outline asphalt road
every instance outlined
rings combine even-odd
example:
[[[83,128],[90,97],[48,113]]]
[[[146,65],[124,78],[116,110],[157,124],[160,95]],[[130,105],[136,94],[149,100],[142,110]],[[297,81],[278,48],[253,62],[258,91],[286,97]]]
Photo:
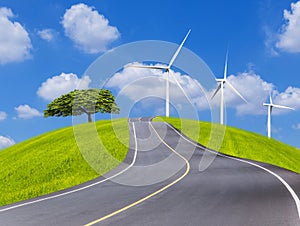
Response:
[[[130,147],[125,163],[105,176],[73,188],[35,199],[6,206],[0,208],[0,225],[12,226],[57,225],[139,225],[175,225],[189,225],[193,226],[202,225],[207,226],[214,225],[268,225],[277,226],[290,225],[294,226],[300,225],[299,216],[299,206],[300,188],[300,175],[289,171],[265,164],[253,162],[246,162],[226,156],[218,155],[207,170],[199,172],[199,163],[204,153],[204,148],[190,141],[166,124],[162,123],[151,123],[149,118],[142,118],[129,121],[131,134]]]

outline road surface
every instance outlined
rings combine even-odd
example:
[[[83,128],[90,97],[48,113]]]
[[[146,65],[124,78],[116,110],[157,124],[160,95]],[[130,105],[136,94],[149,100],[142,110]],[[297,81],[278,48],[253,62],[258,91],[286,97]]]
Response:
[[[245,161],[221,155],[217,156],[208,169],[202,172],[199,171],[199,164],[204,152],[204,148],[189,140],[167,124],[150,122],[149,118],[130,119],[130,148],[125,163],[121,165],[105,176],[73,188],[46,196],[6,206],[0,207],[0,226],[69,225],[111,225],[115,226],[128,225],[144,226],[149,225],[173,225],[209,226],[222,225],[266,225],[279,226],[288,225],[295,226],[300,225],[299,217],[300,175],[289,171],[265,164]]]

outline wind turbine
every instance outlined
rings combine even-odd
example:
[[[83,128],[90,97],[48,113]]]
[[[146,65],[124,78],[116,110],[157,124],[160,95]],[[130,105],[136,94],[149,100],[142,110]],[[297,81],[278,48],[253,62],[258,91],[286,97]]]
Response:
[[[280,105],[273,104],[273,103],[272,99],[271,94],[269,98],[270,103],[263,103],[264,106],[268,106],[268,120],[267,124],[268,130],[268,137],[271,138],[271,116],[273,107],[276,108],[287,109],[292,110],[296,110],[293,108]]]
[[[224,123],[224,86],[225,84],[233,91],[243,100],[247,103],[248,103],[246,99],[234,88],[234,86],[227,81],[227,75],[228,57],[228,50],[226,54],[226,55],[224,71],[224,75],[222,79],[216,79],[216,80],[219,84],[211,99],[213,99],[215,96],[219,91],[219,89],[221,93],[220,100],[220,124],[223,125]]]
[[[166,117],[169,117],[169,80],[169,75],[171,67],[176,59],[184,44],[191,31],[191,28],[187,33],[180,45],[177,49],[167,66],[160,66],[142,65],[130,65],[127,67],[145,68],[154,69],[158,69],[162,70],[166,72],[166,113]]]

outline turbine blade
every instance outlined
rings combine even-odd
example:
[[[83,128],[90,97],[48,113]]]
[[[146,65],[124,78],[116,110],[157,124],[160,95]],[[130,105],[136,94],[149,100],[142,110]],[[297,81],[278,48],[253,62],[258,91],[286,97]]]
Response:
[[[186,98],[192,103],[192,101],[189,96],[185,91],[184,89],[176,78],[173,74],[173,73],[170,72],[172,71],[169,71],[169,75],[172,76],[178,86],[183,93]]]
[[[269,97],[270,102],[271,106],[273,103],[271,93]]]
[[[212,100],[221,88],[221,83],[220,83],[212,96],[211,98]]]
[[[168,68],[170,68],[174,62],[178,55],[185,42],[191,31],[191,28],[188,32],[180,45],[173,56],[168,65]]]
[[[226,83],[239,97],[247,103],[249,102],[234,88],[228,81]]]
[[[128,67],[141,68],[156,69],[162,69],[160,70],[164,69],[168,69],[167,68],[166,66],[159,66],[145,65],[127,65],[129,66],[125,66]]]
[[[224,75],[223,76],[225,81],[227,78],[227,74],[228,60],[228,50],[227,50],[225,62],[224,71]]]
[[[295,110],[294,108],[289,107],[280,105],[272,104],[272,107],[284,109]]]

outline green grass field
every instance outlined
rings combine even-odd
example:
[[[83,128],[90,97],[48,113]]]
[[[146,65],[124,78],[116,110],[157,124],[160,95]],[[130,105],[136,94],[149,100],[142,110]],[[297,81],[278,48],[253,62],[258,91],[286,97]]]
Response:
[[[115,167],[123,161],[128,151],[129,137],[129,133],[127,119],[118,119],[116,120],[102,120],[95,123],[90,123],[69,127],[46,133],[0,151],[0,205],[3,205],[39,196],[74,186],[95,178],[107,172]],[[278,166],[300,173],[300,150],[275,140],[253,133],[230,127],[224,127],[206,122],[200,122],[186,119],[168,118],[155,118],[155,121],[167,121],[192,139],[210,148],[226,154],[243,158],[255,160],[272,164]]]
[[[89,180],[93,179],[117,166],[125,157],[128,151],[129,137],[129,133],[127,119],[120,119],[111,121],[109,120],[75,126],[73,131],[73,127],[69,127],[46,133],[0,151],[0,205],[3,205],[39,196],[80,184]],[[93,168],[84,160],[86,159],[90,162]],[[75,141],[74,132],[77,133]],[[79,143],[80,151],[77,145]]]
[[[205,146],[215,150],[219,150],[219,152],[233,156],[254,160],[267,163],[284,168],[288,169],[295,172],[300,173],[300,150],[296,148],[258,134],[227,126],[227,127],[220,126],[216,124],[212,124],[207,122],[200,122],[186,119],[170,118],[160,117],[153,120],[156,121],[165,121],[171,124],[176,128],[182,131],[186,135],[192,139]],[[222,138],[224,134],[224,139],[222,143],[219,142]],[[212,135],[211,133],[212,125],[214,129]],[[218,139],[211,139],[214,135]]]

